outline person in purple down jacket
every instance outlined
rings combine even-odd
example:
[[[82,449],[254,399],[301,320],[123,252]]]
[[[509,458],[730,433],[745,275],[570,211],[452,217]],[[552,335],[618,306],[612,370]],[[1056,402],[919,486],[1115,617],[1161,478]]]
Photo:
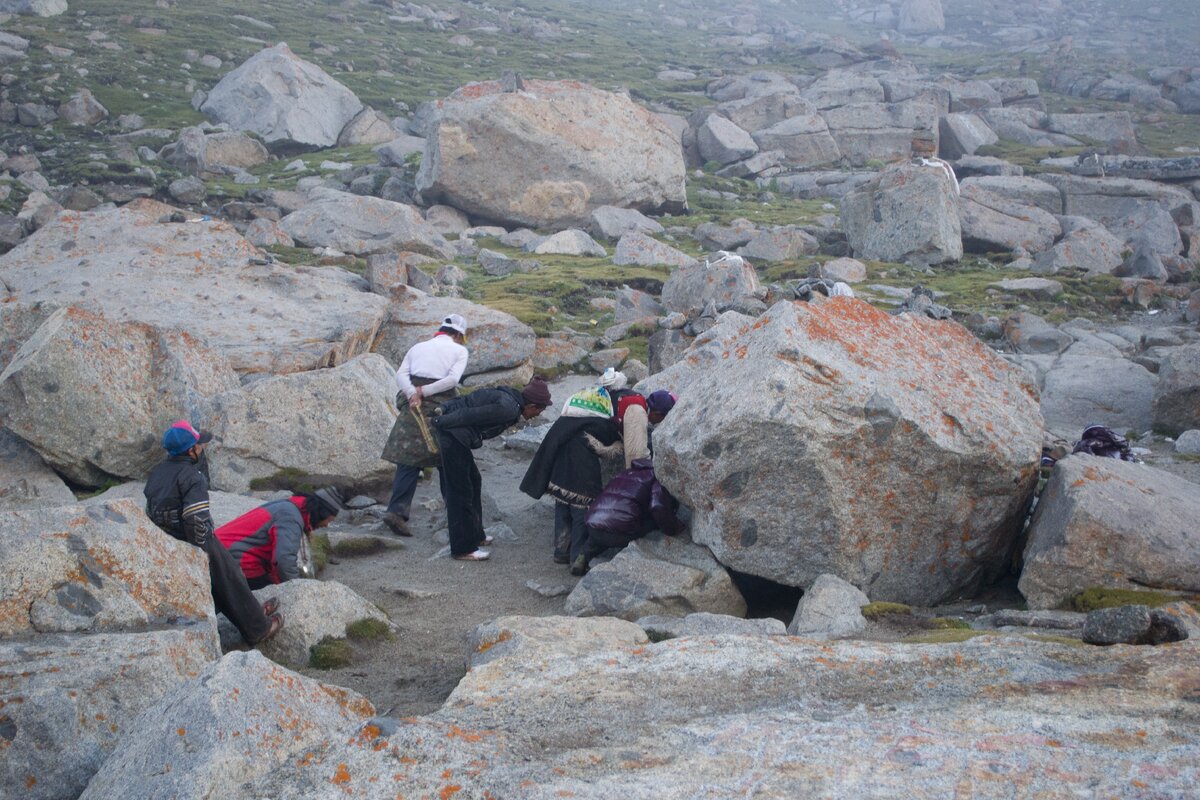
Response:
[[[631,466],[613,478],[589,508],[586,517],[587,538],[582,552],[571,565],[572,575],[585,575],[592,559],[608,548],[622,548],[653,530],[658,529],[669,535],[676,535],[685,531],[687,527],[675,516],[679,504],[656,479],[652,461],[648,458],[634,460]]]

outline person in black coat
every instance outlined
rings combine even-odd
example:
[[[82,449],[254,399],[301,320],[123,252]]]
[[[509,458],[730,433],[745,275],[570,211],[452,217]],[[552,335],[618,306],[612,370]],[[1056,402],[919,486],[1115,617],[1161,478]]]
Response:
[[[585,575],[592,559],[608,548],[621,548],[657,528],[667,535],[677,535],[687,528],[677,517],[678,503],[662,485],[658,482],[650,459],[635,459],[631,467],[614,477],[591,506],[586,517],[587,539],[579,556],[572,562],[571,573],[575,575]]]
[[[247,643],[255,644],[273,636],[284,626],[283,618],[277,611],[278,603],[272,599],[266,606],[260,605],[252,593],[245,576],[236,561],[216,536],[209,506],[208,477],[203,451],[211,436],[206,432],[197,431],[182,419],[164,433],[162,444],[170,456],[151,471],[144,489],[147,516],[166,533],[179,540],[188,542],[206,553],[215,608],[235,625]]]
[[[442,404],[430,422],[437,432],[441,458],[440,474],[442,495],[446,506],[451,553],[456,560],[483,561],[490,557],[489,552],[478,547],[491,542],[482,529],[481,477],[471,451],[482,446],[483,440],[494,438],[522,418],[529,419],[536,417],[552,402],[550,392],[543,379],[535,378],[520,391],[507,387],[481,389]]]

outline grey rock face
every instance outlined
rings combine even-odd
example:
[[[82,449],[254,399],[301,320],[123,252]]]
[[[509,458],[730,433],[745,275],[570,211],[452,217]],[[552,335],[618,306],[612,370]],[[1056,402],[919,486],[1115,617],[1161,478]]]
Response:
[[[844,196],[841,205],[842,223],[855,256],[866,259],[899,262],[911,260],[932,264],[961,260],[963,251],[962,236],[956,199],[950,178],[941,169],[904,164],[888,168],[863,187]]]
[[[1087,425],[1099,420],[1118,431],[1147,429],[1151,426],[1153,404],[1158,378],[1139,364],[1119,357],[1064,354],[1052,362],[1047,371],[1041,389],[1041,407],[1048,429],[1075,437]]]
[[[97,800],[119,796],[166,797],[195,800],[228,792],[232,775],[243,782],[281,769],[332,738],[351,739],[375,712],[368,700],[351,691],[318,682],[276,666],[255,651],[230,653],[153,704],[135,720],[81,797]],[[146,769],[146,765],[170,763],[171,769]]]
[[[840,281],[850,284],[859,283],[867,279],[866,266],[856,259],[848,258],[839,258],[827,262],[820,267],[820,276],[835,281]]]
[[[920,101],[906,101],[898,103],[861,103],[842,106],[822,112],[830,133],[845,160],[852,166],[863,166],[874,160],[888,162],[910,157],[915,153],[914,140],[928,146],[927,153],[937,152],[938,111],[931,103]]]
[[[607,251],[583,231],[576,229],[569,229],[546,237],[527,249],[534,254],[551,255],[555,254],[564,255],[602,257],[607,256]]]
[[[666,244],[660,242],[643,233],[631,232],[622,236],[615,249],[612,262],[619,265],[636,264],[646,266],[663,264],[673,266],[687,266],[695,263],[696,259]]]
[[[682,210],[686,205],[683,156],[676,136],[664,122],[623,96],[568,82],[526,81],[527,92],[505,93],[498,82],[472,84],[437,102],[436,116],[416,184],[426,200],[446,202],[474,216],[520,225],[557,226],[586,224],[592,211],[604,205],[632,208],[645,212]]]
[[[973,155],[980,147],[996,143],[999,139],[993,130],[976,114],[959,114],[943,115],[939,121],[939,152],[942,158],[955,161],[965,155]]]
[[[1169,590],[1193,590],[1200,565],[1200,546],[1192,532],[1200,509],[1200,496],[1193,483],[1146,465],[1084,455],[1073,455],[1058,462],[1041,497],[1029,531],[1019,588],[1032,608],[1053,608],[1089,587],[1135,588],[1148,586]]]
[[[664,283],[662,301],[667,310],[686,313],[703,308],[712,301],[719,307],[727,307],[755,294],[759,288],[757,274],[751,265],[739,256],[724,258],[717,256],[711,261],[707,260],[676,268]]]
[[[1061,236],[1061,227],[1055,216],[1042,208],[1017,201],[985,189],[974,183],[963,184],[958,200],[958,207],[963,247],[966,252],[981,253],[1002,252],[1021,248],[1030,253],[1039,253],[1049,248]]]
[[[706,120],[697,133],[696,137],[701,156],[706,162],[713,161],[723,165],[732,163],[753,156],[759,149],[755,142],[747,132],[732,122],[718,115],[712,115]]]
[[[762,151],[780,151],[786,164],[799,169],[808,169],[832,164],[838,161],[842,155],[823,116],[813,110],[796,114],[766,128],[754,132],[753,139]]]
[[[286,147],[332,147],[347,124],[362,110],[363,106],[354,93],[316,66],[297,57],[285,43],[258,52],[222,78],[209,93],[199,110],[215,121],[227,123],[234,129],[254,132],[270,145]]]
[[[871,103],[882,102],[886,99],[884,89],[876,77],[848,70],[831,70],[823,75],[800,94],[818,110],[825,110],[854,103]]]
[[[385,144],[393,141],[396,137],[396,132],[387,116],[371,108],[364,108],[349,121],[338,135],[337,142],[337,147],[346,147],[360,145],[372,145]]]
[[[681,400],[655,433],[655,468],[662,483],[694,511],[692,535],[728,567],[795,586],[806,586],[824,572],[843,575],[874,599],[927,604],[970,587],[1003,563],[1034,480],[1042,433],[1035,389],[1023,373],[1007,365],[960,326],[913,315],[889,316],[854,298],[817,299],[810,303],[779,302],[750,325],[734,321],[700,350],[699,340],[684,362],[651,377],[649,388],[672,388]],[[950,468],[958,476],[952,488],[940,477]],[[936,342],[938,357],[920,355]],[[940,387],[937,391],[913,391],[913,386]],[[866,533],[888,530],[886,538]]]
[[[144,476],[162,456],[158,435],[177,418],[202,419],[211,395],[237,386],[237,379],[226,358],[184,333],[132,322],[114,322],[73,307],[54,312],[21,347],[0,378],[0,399],[5,409],[6,427],[23,439],[62,474],[83,485],[99,485],[111,476],[131,478]]]
[[[1012,176],[987,176],[964,178],[961,182],[962,188],[975,187],[1023,204],[1036,206],[1054,215],[1061,215],[1063,210],[1063,200],[1058,188],[1038,179],[1016,175]]]
[[[60,16],[68,10],[67,0],[0,0],[0,12],[42,17]]]
[[[414,207],[373,197],[366,197],[320,188],[312,193],[312,203],[282,218],[280,225],[293,239],[307,246],[332,247],[345,253],[364,254],[395,250],[405,250],[436,257],[448,258],[452,255],[449,244],[439,232],[426,222]]]
[[[207,194],[204,182],[197,178],[189,176],[172,181],[168,188],[168,192],[172,198],[182,203],[190,205],[198,204],[204,200]]]
[[[798,226],[779,226],[756,234],[743,246],[738,249],[738,254],[751,259],[771,262],[793,260],[805,255],[816,254],[820,246],[816,239]]]
[[[719,105],[716,110],[744,130],[753,132],[768,128],[784,120],[802,113],[811,113],[815,108],[795,94],[795,87],[789,92],[781,92],[736,100],[728,101]]]
[[[246,491],[254,478],[269,477],[286,468],[310,472],[319,464],[321,472],[357,481],[386,476],[394,467],[378,458],[395,417],[394,371],[380,354],[365,354],[333,368],[272,377],[212,398],[212,428],[215,437],[223,443],[209,456],[213,487],[231,491]]]
[[[664,232],[663,225],[633,209],[625,209],[608,206],[603,206],[592,212],[590,230],[593,236],[611,240],[616,240],[628,233],[642,233],[651,235]]]
[[[1090,644],[1103,645],[1123,644],[1138,645],[1157,645],[1189,639],[1188,623],[1181,615],[1177,615],[1166,609],[1151,608],[1140,604],[1092,611],[1088,614],[1082,632],[1083,641]],[[1187,616],[1194,616],[1194,611]]]
[[[684,617],[652,616],[640,618],[634,622],[656,640],[689,636],[703,637],[729,635],[775,636],[788,634],[785,625],[779,620],[771,618],[745,619],[733,616],[703,612],[697,612]]]
[[[375,351],[397,366],[411,346],[434,335],[446,315],[456,312],[465,317],[469,327],[469,359],[465,375],[473,375],[523,366],[532,356],[536,337],[532,329],[506,313],[458,299],[432,297],[413,289],[396,295],[391,313],[378,338]]]
[[[73,125],[96,125],[108,117],[109,112],[94,96],[89,89],[83,88],[60,106],[58,112],[59,117],[66,122]]]
[[[0,512],[9,510],[74,504],[74,495],[59,476],[48,467],[37,453],[10,431],[0,429]]]
[[[1050,131],[1076,137],[1085,137],[1114,145],[1127,145],[1136,144],[1137,140],[1133,122],[1128,112],[1112,112],[1114,113],[1048,114],[1045,127]]]
[[[1194,429],[1182,432],[1177,438],[1174,445],[1175,452],[1192,455],[1200,455],[1200,430]]]
[[[856,587],[831,574],[821,574],[805,592],[787,629],[787,634],[823,640],[850,636],[865,629],[866,621],[861,612],[861,608],[870,602],[869,598]]]
[[[1066,269],[1084,269],[1089,275],[1111,274],[1121,266],[1126,245],[1122,240],[1113,235],[1100,224],[1084,217],[1063,216],[1059,220],[1064,236],[1049,249],[1039,255],[1031,268],[1034,273],[1053,274]]]
[[[1172,350],[1162,361],[1158,374],[1159,380],[1154,393],[1153,410],[1154,427],[1171,434],[1178,434],[1189,429],[1200,428],[1200,344],[1192,344]]]
[[[595,567],[578,583],[567,598],[565,612],[574,616],[611,616],[629,620],[655,615],[681,616],[696,612],[707,612],[742,617],[746,610],[745,601],[725,570],[705,547],[694,544],[685,537],[666,537],[658,532],[627,546],[610,561]]]
[[[897,28],[901,33],[912,34],[934,33],[945,29],[945,22],[941,0],[905,0],[900,5]]]
[[[263,255],[225,222],[159,223],[177,209],[141,199],[118,209],[80,213],[67,212],[0,258],[0,276],[21,303],[58,305],[63,297],[115,321],[138,321],[162,328],[179,328],[226,356],[238,371],[281,373],[338,363],[368,349],[385,314],[386,299],[362,292],[354,276],[340,270],[255,264]],[[197,313],[196,297],[204,298],[203,313]],[[313,303],[319,296],[321,314],[312,313]]]
[[[424,138],[414,136],[403,135],[394,136],[387,142],[375,147],[374,151],[377,155],[382,166],[391,167],[404,167],[409,157],[415,154],[420,154],[424,152],[425,144]]]

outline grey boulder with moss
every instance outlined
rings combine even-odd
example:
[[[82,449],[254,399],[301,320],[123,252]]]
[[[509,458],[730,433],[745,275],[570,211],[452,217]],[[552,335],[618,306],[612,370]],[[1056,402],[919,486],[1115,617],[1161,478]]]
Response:
[[[415,207],[374,197],[362,196],[326,188],[319,188],[310,193],[311,203],[279,220],[281,229],[301,245],[331,247],[345,253],[363,255],[391,251],[408,251],[437,258],[451,259],[454,254],[450,245],[438,230],[426,221]]]
[[[255,598],[264,603],[270,599],[277,599],[286,623],[278,634],[255,646],[263,655],[280,665],[301,668],[308,666],[312,648],[326,638],[343,639],[347,637],[347,626],[365,619],[375,620],[384,624],[391,633],[396,633],[398,629],[379,608],[339,582],[304,579],[295,579],[254,591]]]
[[[864,186],[845,195],[841,202],[842,225],[855,256],[862,259],[897,262],[911,261],[924,264],[938,264],[960,260],[963,254],[962,231],[953,179],[939,167],[900,164],[886,169]]]
[[[624,96],[570,81],[524,80],[524,91],[507,92],[499,81],[468,84],[434,105],[434,116],[416,184],[426,202],[444,202],[475,216],[508,224],[559,228],[587,224],[592,211],[602,206],[633,208],[643,212],[677,212],[686,208],[685,167],[678,138],[661,119]]]
[[[1172,434],[1179,434],[1189,429],[1200,428],[1200,343],[1175,348],[1164,358],[1160,367],[1153,403],[1154,427]]]
[[[270,147],[288,149],[333,147],[347,124],[364,108],[352,91],[315,65],[296,56],[284,42],[275,46],[261,50],[223,77],[209,93],[199,110],[212,120],[229,124],[232,129],[256,132]]]
[[[1195,592],[1200,588],[1200,543],[1195,535],[1195,521],[1200,518],[1200,496],[1195,483],[1146,465],[1080,454],[1057,461],[1030,525],[1018,587],[1032,609],[1055,608],[1086,589],[1094,587]]]

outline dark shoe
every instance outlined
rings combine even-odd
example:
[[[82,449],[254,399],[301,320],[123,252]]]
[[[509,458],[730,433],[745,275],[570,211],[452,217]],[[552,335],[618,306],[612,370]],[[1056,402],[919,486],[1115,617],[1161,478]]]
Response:
[[[478,543],[482,546],[489,546],[494,544],[495,538],[489,535],[485,535],[483,539]]]
[[[264,615],[270,617],[278,611],[279,607],[279,602],[278,598],[269,598],[262,606]]]
[[[256,645],[265,641],[278,634],[284,626],[284,620],[282,614],[276,613],[270,616],[270,626],[268,630],[261,639],[255,642]]]
[[[568,555],[561,555],[556,553],[553,557],[553,562],[557,564],[564,564],[562,565],[570,564],[570,560]]]
[[[412,534],[407,521],[397,513],[389,512],[383,516],[383,520],[392,533],[398,536],[407,537],[411,537]]]
[[[490,552],[486,550],[478,549],[468,553],[453,556],[454,560],[467,561],[487,561],[490,557]]]
[[[580,554],[571,565],[570,572],[572,576],[582,576],[586,574],[589,568],[587,560],[585,556]]]

